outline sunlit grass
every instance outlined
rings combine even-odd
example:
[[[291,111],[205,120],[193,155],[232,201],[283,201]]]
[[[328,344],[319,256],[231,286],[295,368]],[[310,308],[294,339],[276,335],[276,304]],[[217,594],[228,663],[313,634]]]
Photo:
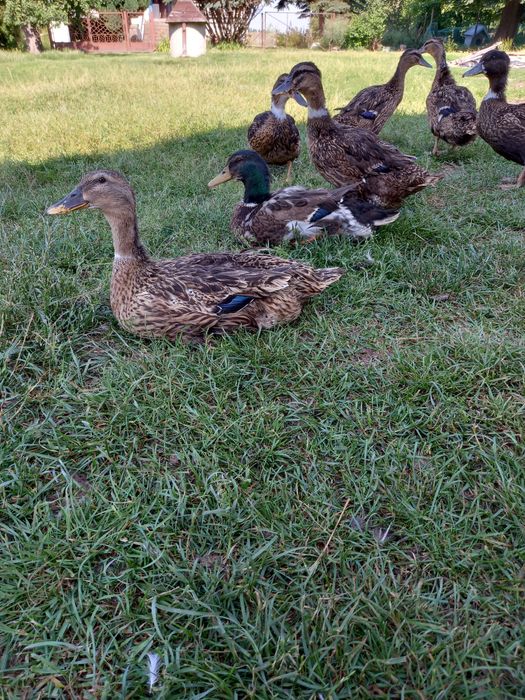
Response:
[[[521,698],[525,692],[523,665],[524,457],[524,253],[523,192],[498,190],[498,180],[519,170],[481,142],[434,160],[423,104],[434,72],[416,67],[408,73],[405,100],[382,134],[434,170],[446,167],[447,177],[436,187],[408,200],[400,218],[363,247],[334,239],[282,253],[320,265],[344,265],[347,276],[308,306],[298,323],[258,335],[241,332],[202,349],[136,339],[117,328],[107,304],[112,251],[106,224],[95,211],[50,220],[44,207],[70,190],[85,171],[99,165],[122,170],[135,186],[143,240],[152,253],[167,256],[193,251],[236,248],[228,223],[241,189],[234,182],[210,192],[205,185],[233,150],[243,147],[252,115],[267,108],[274,78],[300,60],[314,60],[322,69],[329,107],[342,106],[360,87],[389,78],[399,54],[256,51],[212,52],[198,60],[175,61],[163,56],[0,55],[0,231],[1,373],[0,658],[2,698],[141,698],[147,695],[147,651],[161,655],[162,669],[157,694],[165,698]],[[322,184],[304,150],[294,172],[298,184]],[[517,100],[523,93],[523,75],[515,70],[508,96]],[[482,78],[467,82],[479,100],[488,87]],[[305,112],[295,104],[289,108],[304,130]],[[285,173],[275,168],[274,187],[281,186]]]

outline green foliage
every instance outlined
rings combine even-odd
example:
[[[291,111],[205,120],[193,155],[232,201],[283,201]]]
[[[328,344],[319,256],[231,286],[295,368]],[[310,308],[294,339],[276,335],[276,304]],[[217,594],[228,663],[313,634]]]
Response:
[[[220,51],[230,52],[233,51],[238,51],[244,49],[244,44],[237,41],[221,41],[215,44],[215,48]]]
[[[346,18],[335,18],[326,20],[323,33],[319,40],[319,42],[323,49],[340,48],[344,48],[346,41],[346,35],[350,24]]]
[[[515,40],[513,39],[506,39],[502,40],[500,48],[506,52],[510,52],[514,50],[515,48]]]
[[[276,46],[283,48],[308,48],[311,42],[311,37],[309,32],[297,30],[298,29],[292,29],[285,33],[278,33],[276,37]]]
[[[154,51],[158,53],[162,53],[166,54],[170,52],[170,40],[168,37],[164,37],[157,45]]]
[[[366,10],[355,17],[351,22],[346,32],[345,45],[349,48],[364,48],[373,49],[377,43],[379,43],[385,31],[388,14],[388,0],[368,0]]]
[[[24,25],[29,25],[37,27],[44,26],[53,21],[64,21],[73,15],[77,16],[89,10],[92,4],[89,0],[6,0],[5,5],[5,10],[4,21],[7,26],[14,27],[18,27]]]

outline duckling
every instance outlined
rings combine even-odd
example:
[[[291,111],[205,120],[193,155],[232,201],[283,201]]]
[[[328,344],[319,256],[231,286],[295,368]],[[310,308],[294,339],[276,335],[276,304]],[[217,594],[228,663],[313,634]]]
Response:
[[[300,135],[294,119],[284,111],[287,103],[291,95],[301,104],[302,98],[298,95],[292,95],[285,94],[277,95],[271,94],[271,110],[256,115],[248,131],[248,141],[250,148],[260,154],[268,164],[288,165],[286,181],[290,183],[292,165],[293,161],[298,158],[300,151]],[[287,78],[287,74],[281,74],[277,80],[274,87]]]
[[[73,191],[47,209],[47,214],[61,214],[89,207],[100,209],[110,225],[115,253],[111,280],[110,301],[114,315],[123,328],[142,337],[165,337],[172,340],[179,336],[186,340],[202,340],[207,332],[223,333],[242,326],[263,329],[294,320],[299,316],[306,299],[319,293],[339,279],[345,272],[340,268],[314,268],[302,262],[285,259],[257,252],[195,254],[169,260],[155,260],[149,257],[139,238],[134,193],[128,182],[120,173],[103,169],[86,174]]]
[[[467,145],[476,138],[476,124],[477,116],[476,103],[473,95],[467,88],[457,85],[447,65],[445,50],[442,40],[437,38],[431,38],[419,49],[423,53],[429,53],[434,58],[436,65],[436,72],[432,86],[427,98],[426,103],[429,126],[435,138],[432,154],[438,157],[440,139],[454,147]]]
[[[231,154],[222,172],[207,185],[212,188],[232,179],[241,181],[244,186],[244,200],[235,207],[231,224],[232,231],[242,240],[254,245],[268,244],[273,245],[296,238],[308,243],[324,233],[331,235],[340,233],[356,240],[364,240],[372,235],[373,227],[388,224],[398,218],[399,211],[386,209],[360,199],[351,185],[335,190],[320,189],[312,190],[297,186],[289,187],[270,193],[270,173],[264,160],[252,150],[242,150]]]
[[[442,175],[431,174],[415,163],[414,157],[406,155],[393,146],[382,141],[371,131],[337,123],[331,118],[326,106],[320,72],[316,65],[310,62],[303,62],[294,66],[287,79],[273,90],[277,94],[299,91],[307,101],[308,109],[307,132],[309,153],[315,167],[326,180],[336,187],[352,184],[356,186],[356,192],[363,198],[389,208],[398,209],[406,197],[441,179]]]
[[[463,74],[466,77],[484,73],[489,79],[489,90],[481,102],[478,119],[478,133],[498,154],[525,167],[525,104],[509,104],[506,100],[506,88],[510,66],[509,56],[504,51],[492,50],[482,56],[479,62]],[[525,186],[525,169],[524,167],[516,181],[509,185],[505,180],[501,185],[502,189],[517,188]]]
[[[366,129],[378,134],[393,114],[402,100],[404,91],[406,73],[412,67],[418,65],[429,68],[433,67],[422,57],[420,52],[413,49],[408,49],[402,53],[395,72],[391,79],[385,84],[371,86],[363,89],[334,117],[334,121],[343,124]]]

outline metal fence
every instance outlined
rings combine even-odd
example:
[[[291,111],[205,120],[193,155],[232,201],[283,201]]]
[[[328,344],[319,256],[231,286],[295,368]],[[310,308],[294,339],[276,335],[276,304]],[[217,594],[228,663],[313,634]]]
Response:
[[[142,12],[101,12],[93,11],[88,15],[69,27],[71,39],[69,47],[89,52],[148,52],[155,50],[155,28],[153,20],[149,21]],[[59,43],[55,48],[64,48]]]

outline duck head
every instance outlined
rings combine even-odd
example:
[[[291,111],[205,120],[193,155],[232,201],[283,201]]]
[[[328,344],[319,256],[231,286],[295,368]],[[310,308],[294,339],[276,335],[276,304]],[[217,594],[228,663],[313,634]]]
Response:
[[[432,68],[431,64],[426,61],[421,54],[423,54],[421,50],[412,49],[408,49],[403,52],[400,58],[399,64],[407,70],[412,67],[418,65],[429,68]]]
[[[247,203],[259,203],[266,200],[269,196],[270,180],[270,173],[266,162],[254,151],[246,149],[235,152],[228,159],[226,165],[220,174],[215,177],[208,183],[208,187],[213,188],[225,182],[232,180],[236,180],[240,181],[244,184],[245,190],[244,201]]]
[[[277,79],[272,89],[272,106],[276,107],[280,110],[284,110],[286,104],[289,99],[292,98],[301,105],[305,107],[306,103],[305,100],[299,92],[293,90],[284,92],[278,90],[279,86],[285,83],[289,79],[289,75],[285,73],[280,75]]]
[[[497,79],[506,78],[510,68],[510,58],[504,51],[496,50],[491,50],[482,56],[479,62],[463,74],[463,77],[468,77],[480,74],[485,74],[489,79]]]
[[[128,182],[120,173],[110,170],[100,169],[86,174],[79,183],[71,192],[48,208],[46,213],[51,215],[64,214],[84,208],[94,208],[99,209],[106,215],[113,215],[120,214],[124,210],[135,210],[135,199],[131,188]]]
[[[321,89],[322,92],[321,72],[313,62],[302,62],[295,65],[290,72],[285,80],[275,86],[272,95],[287,94],[295,98],[297,102],[303,106],[310,104],[312,99]]]

